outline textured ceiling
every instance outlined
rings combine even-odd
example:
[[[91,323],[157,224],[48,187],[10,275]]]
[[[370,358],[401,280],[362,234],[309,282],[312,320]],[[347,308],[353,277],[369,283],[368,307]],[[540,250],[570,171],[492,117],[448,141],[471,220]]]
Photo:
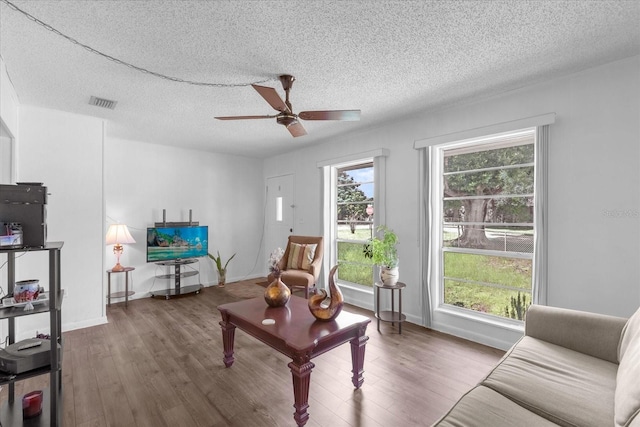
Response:
[[[309,135],[295,139],[273,119],[249,121],[217,121],[213,116],[274,114],[274,110],[249,86],[213,87],[174,82],[144,73],[99,56],[31,20],[0,0],[0,51],[21,103],[105,118],[109,137],[253,156],[268,155],[323,141],[333,136],[390,121],[413,112],[437,108],[498,93],[640,53],[640,1],[186,1],[8,0],[14,5],[70,38],[112,57],[153,72],[190,81],[234,85],[263,81],[283,93],[276,76],[287,73],[297,77],[290,96],[294,111],[328,109],[362,109],[361,122],[303,122]],[[118,101],[114,111],[87,105],[92,95]]]

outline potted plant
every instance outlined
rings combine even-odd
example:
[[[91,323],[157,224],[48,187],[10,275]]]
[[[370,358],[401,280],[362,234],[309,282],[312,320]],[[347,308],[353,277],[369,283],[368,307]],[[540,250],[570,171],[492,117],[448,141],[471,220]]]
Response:
[[[215,262],[218,273],[218,286],[224,287],[226,283],[226,275],[227,267],[230,261],[235,257],[235,253],[227,260],[223,268],[221,256],[217,250],[217,257],[215,257],[210,253],[208,253],[209,258],[211,258]]]
[[[372,263],[380,267],[380,273],[382,282],[388,286],[394,286],[397,282],[399,278],[398,263],[398,258],[396,245],[398,241],[396,234],[384,225],[380,225],[376,230],[381,237],[376,236],[371,239],[369,244],[365,245],[363,250],[365,257],[372,259]]]

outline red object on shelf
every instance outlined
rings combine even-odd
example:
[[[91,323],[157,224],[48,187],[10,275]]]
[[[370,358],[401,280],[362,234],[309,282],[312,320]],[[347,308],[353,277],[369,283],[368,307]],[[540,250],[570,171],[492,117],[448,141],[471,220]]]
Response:
[[[42,390],[38,390],[30,392],[23,396],[22,401],[23,414],[23,418],[31,418],[40,415],[42,412],[42,404],[43,394]]]

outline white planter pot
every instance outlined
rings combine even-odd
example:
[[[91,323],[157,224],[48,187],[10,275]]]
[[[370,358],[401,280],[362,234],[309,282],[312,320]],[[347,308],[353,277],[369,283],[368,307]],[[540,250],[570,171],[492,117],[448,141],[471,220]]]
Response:
[[[399,271],[398,267],[391,268],[385,267],[380,267],[380,278],[384,285],[389,286],[395,286],[399,279]]]

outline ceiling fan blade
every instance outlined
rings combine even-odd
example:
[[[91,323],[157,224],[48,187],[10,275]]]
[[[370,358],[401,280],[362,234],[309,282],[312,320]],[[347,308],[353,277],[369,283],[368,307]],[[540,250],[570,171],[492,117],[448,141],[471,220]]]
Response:
[[[274,114],[273,116],[267,115],[261,115],[259,116],[233,116],[215,117],[213,118],[220,120],[238,120],[257,119],[264,119],[277,117]]]
[[[360,110],[331,110],[329,111],[306,111],[298,113],[298,117],[305,120],[331,120],[354,121],[360,121]]]
[[[290,110],[274,88],[256,85],[254,83],[252,86],[275,110],[282,112],[291,112]]]
[[[293,137],[298,137],[306,135],[307,133],[305,129],[300,122],[296,121],[296,122],[291,123],[287,128]]]

